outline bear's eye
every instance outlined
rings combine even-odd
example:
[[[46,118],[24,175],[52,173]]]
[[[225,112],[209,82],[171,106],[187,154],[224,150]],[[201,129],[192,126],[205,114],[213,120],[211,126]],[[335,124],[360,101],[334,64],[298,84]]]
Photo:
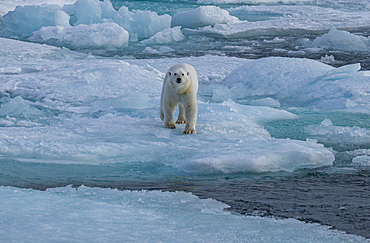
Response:
[[[184,74],[181,75],[184,76]]]
[[[175,73],[174,75],[176,76],[178,74]]]

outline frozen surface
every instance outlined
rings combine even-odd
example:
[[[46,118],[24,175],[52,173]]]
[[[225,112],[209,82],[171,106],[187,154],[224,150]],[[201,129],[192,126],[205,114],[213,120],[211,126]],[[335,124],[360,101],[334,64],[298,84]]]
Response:
[[[195,9],[183,12],[179,12],[172,17],[171,26],[180,26],[184,28],[197,28],[207,26],[213,26],[216,24],[228,24],[232,23],[239,22],[238,18],[231,16],[227,11],[215,6],[201,6]]]
[[[73,27],[71,26],[61,26],[63,25],[43,27],[40,30],[33,32],[33,36],[28,39],[33,42],[51,44],[51,45],[65,47],[73,49],[85,49],[118,48],[128,45],[129,39],[129,33],[125,29],[114,23],[104,23],[100,24],[95,24],[87,25],[81,24]]]
[[[370,16],[367,11],[347,11],[324,7],[305,5],[307,6],[281,5],[275,5],[265,6],[242,6],[229,9],[230,14],[237,16],[241,19],[249,20],[228,24],[217,24],[212,27],[207,26],[197,30],[188,30],[189,33],[199,33],[217,37],[236,38],[241,38],[255,36],[267,35],[271,36],[292,34],[297,35],[304,33],[325,33],[333,27],[340,29],[353,29],[370,26]]]
[[[277,220],[269,218],[249,217],[232,214],[224,209],[229,206],[211,199],[201,199],[189,193],[181,192],[139,191],[120,191],[111,189],[91,188],[83,186],[76,188],[68,187],[54,188],[41,191],[8,187],[0,187],[0,208],[1,216],[0,240],[4,242],[17,242],[21,241],[34,242],[48,242],[52,241],[65,242],[143,242],[147,241],[156,242],[263,242],[364,242],[364,238],[356,236],[347,235],[337,231],[330,230],[326,227],[315,224],[307,224],[293,219]]]
[[[357,71],[361,68],[359,64],[354,64],[337,68],[315,61],[307,59],[281,58],[266,58],[248,62],[230,73],[223,81],[222,84],[230,88],[234,97],[239,100],[248,99],[258,99],[262,97],[268,97],[276,100],[285,105],[291,106],[314,107],[326,110],[334,110],[338,109],[362,111],[367,113],[370,102],[368,95],[370,88],[369,77],[366,72]]]
[[[60,6],[61,7],[65,4],[72,4],[77,0],[26,0],[28,1],[20,0],[10,0],[12,1],[6,0],[1,0],[0,3],[0,17],[1,17],[7,13],[7,12],[12,11],[17,7],[15,6],[35,5],[51,4],[55,4]]]
[[[184,40],[185,37],[184,36],[181,31],[181,27],[180,26],[176,26],[178,27],[169,28],[157,33],[153,36],[148,39],[141,41],[142,44],[169,44]]]
[[[370,44],[370,39],[352,34],[346,31],[340,31],[334,28],[332,28],[328,33],[316,38],[312,43],[313,46],[315,46],[327,48],[331,48],[335,50],[350,51],[365,52],[369,50],[368,44]]]
[[[338,141],[341,145],[352,146],[362,146],[370,144],[370,130],[366,128],[342,126],[337,126],[333,125],[330,119],[325,119],[321,124],[317,125],[310,125],[305,128],[306,132],[312,137],[317,139],[321,142],[324,142],[329,144],[338,143]]]
[[[3,21],[7,36],[14,38],[26,39],[32,36],[33,32],[40,30],[36,35],[40,36],[40,31],[44,34],[52,32],[57,36],[56,46],[65,44],[68,47],[80,46],[80,43],[72,43],[70,41],[77,42],[83,35],[80,29],[83,28],[86,36],[86,31],[95,38],[102,39],[113,37],[109,30],[117,35],[117,30],[113,30],[113,25],[111,25],[106,32],[98,28],[102,23],[111,22],[116,23],[137,38],[148,38],[161,31],[170,27],[171,20],[171,16],[167,15],[163,15],[159,16],[156,12],[148,11],[129,11],[127,7],[123,6],[116,12],[109,0],[102,2],[95,0],[78,0],[72,4],[64,4],[63,6],[46,4],[40,5],[17,6],[14,11],[7,12],[3,17]],[[76,27],[80,25],[86,25],[79,29],[69,27],[68,24]],[[105,47],[111,42],[106,42],[99,47]],[[64,31],[54,26],[61,26],[65,27]],[[39,38],[31,38],[30,40],[39,41]],[[66,44],[61,40],[69,39]],[[111,43],[114,48],[118,45],[115,43]],[[71,35],[75,36],[78,35],[76,39],[71,38]],[[108,27],[108,25],[103,25],[103,27]],[[122,43],[122,37],[119,38]],[[121,30],[119,35],[122,36]],[[47,41],[43,37],[43,41]],[[53,42],[48,43],[53,44]]]
[[[61,9],[58,5],[29,5],[25,6],[17,6],[14,11],[8,12],[3,18],[3,22],[6,29],[21,38],[26,38],[32,35],[32,32],[39,30],[42,26],[50,26],[55,24],[55,13]]]
[[[88,55],[75,54],[67,50],[9,40],[1,39],[4,48],[1,55],[4,65],[2,69],[2,104],[0,108],[1,120],[1,153],[11,158],[43,162],[88,164],[120,162],[128,166],[132,163],[140,163],[147,165],[159,162],[176,170],[197,173],[264,171],[292,171],[299,168],[309,168],[331,165],[334,160],[333,154],[322,145],[315,142],[272,138],[261,123],[282,119],[294,119],[298,117],[288,111],[262,106],[249,106],[236,103],[229,98],[221,103],[202,102],[208,98],[200,93],[199,101],[198,134],[194,136],[182,136],[182,126],[174,130],[164,129],[158,115],[159,100],[164,73],[142,61],[136,62],[139,66],[117,59],[94,58]],[[209,69],[203,58],[189,58],[189,63],[195,64],[202,75],[200,79],[206,88],[211,91],[217,76],[214,69]],[[215,63],[240,62],[239,58],[213,57]],[[157,63],[158,68],[167,67],[178,60],[167,59]],[[25,45],[25,49],[11,48],[20,44]],[[19,63],[13,58],[24,56]],[[29,55],[29,50],[36,51],[36,55]],[[222,69],[218,72],[222,75]]]
[[[137,10],[139,11],[133,12],[129,11],[128,8],[123,6],[117,12],[114,17],[114,21],[127,30],[132,34],[137,35],[138,38],[148,38],[154,35],[154,34],[170,27],[171,20],[171,16],[167,15],[168,14],[159,16],[156,12],[144,11]]]

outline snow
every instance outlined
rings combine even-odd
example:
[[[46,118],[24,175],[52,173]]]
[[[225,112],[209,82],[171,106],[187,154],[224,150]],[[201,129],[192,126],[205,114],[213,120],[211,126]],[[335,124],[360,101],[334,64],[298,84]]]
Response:
[[[184,28],[197,28],[207,26],[213,26],[216,24],[227,24],[239,22],[238,18],[231,16],[227,11],[215,6],[201,6],[197,8],[192,10],[176,13],[172,18],[171,25],[172,27],[176,26],[180,26]]]
[[[237,215],[225,210],[230,206],[211,199],[201,199],[189,193],[183,192],[137,191],[120,191],[113,189],[93,188],[82,186],[77,188],[67,187],[52,188],[42,191],[1,186],[0,193],[1,219],[0,238],[1,242],[49,242],[53,241],[64,242],[205,242],[238,242],[251,240],[255,242],[323,242],[327,243],[342,242],[363,242],[365,238],[345,234],[317,224],[309,224],[293,219],[276,219]]]

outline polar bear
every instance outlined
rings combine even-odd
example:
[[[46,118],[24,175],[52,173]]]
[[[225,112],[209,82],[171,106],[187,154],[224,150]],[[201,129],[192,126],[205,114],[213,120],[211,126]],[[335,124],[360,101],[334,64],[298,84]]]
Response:
[[[167,72],[163,82],[160,107],[160,118],[164,121],[164,125],[166,128],[175,129],[176,127],[174,119],[174,114],[177,104],[179,107],[179,114],[176,123],[179,124],[186,124],[183,134],[195,134],[196,132],[195,126],[197,119],[197,110],[198,112],[196,97],[198,90],[198,78],[195,69],[191,65],[182,63],[172,66]]]

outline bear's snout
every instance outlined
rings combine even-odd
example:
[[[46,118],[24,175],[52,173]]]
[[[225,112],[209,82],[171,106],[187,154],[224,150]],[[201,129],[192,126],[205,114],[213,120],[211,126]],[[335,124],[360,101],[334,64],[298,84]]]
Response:
[[[176,79],[177,83],[181,83],[181,78],[178,78]]]

